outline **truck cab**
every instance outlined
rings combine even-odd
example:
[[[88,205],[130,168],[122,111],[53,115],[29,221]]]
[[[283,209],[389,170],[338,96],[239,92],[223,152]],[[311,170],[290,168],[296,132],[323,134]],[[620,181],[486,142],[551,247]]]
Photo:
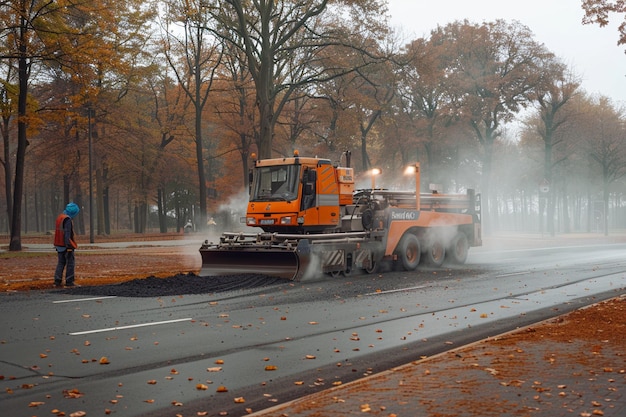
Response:
[[[255,161],[246,218],[246,225],[254,227],[259,227],[268,232],[305,234],[336,231],[341,223],[341,205],[351,201],[354,188],[352,168],[337,168],[332,165],[330,160],[321,158],[300,157],[296,151],[293,157],[262,160]]]

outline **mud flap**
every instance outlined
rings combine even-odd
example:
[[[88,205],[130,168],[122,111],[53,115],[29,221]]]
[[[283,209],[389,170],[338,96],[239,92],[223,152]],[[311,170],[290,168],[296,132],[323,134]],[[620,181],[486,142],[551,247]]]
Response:
[[[200,276],[215,276],[249,274],[258,274],[283,278],[291,280],[296,280],[299,269],[298,255],[292,250],[256,249],[201,249],[202,265]]]

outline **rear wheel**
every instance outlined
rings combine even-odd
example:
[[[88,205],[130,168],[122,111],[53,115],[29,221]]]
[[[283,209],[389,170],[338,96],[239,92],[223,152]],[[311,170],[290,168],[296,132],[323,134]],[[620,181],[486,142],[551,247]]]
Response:
[[[419,240],[414,234],[406,233],[401,239],[397,249],[398,257],[404,269],[408,271],[416,269],[419,264],[421,252]]]
[[[425,255],[427,264],[432,266],[439,267],[444,263],[446,253],[446,249],[442,242],[436,240],[431,246],[427,248]]]
[[[447,251],[447,255],[450,261],[456,264],[464,264],[467,259],[469,249],[469,245],[467,236],[464,233],[460,232],[455,235]]]

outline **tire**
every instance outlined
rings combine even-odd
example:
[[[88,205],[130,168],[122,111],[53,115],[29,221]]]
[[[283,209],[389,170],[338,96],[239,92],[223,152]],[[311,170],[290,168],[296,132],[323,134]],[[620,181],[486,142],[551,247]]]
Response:
[[[463,264],[466,262],[469,250],[469,245],[467,236],[464,233],[460,232],[455,235],[448,248],[447,252],[447,256],[450,261],[455,264]]]
[[[444,262],[446,254],[446,249],[444,245],[441,241],[437,240],[430,246],[429,246],[424,254],[426,263],[431,266],[437,267],[441,267]]]
[[[418,237],[411,233],[405,233],[399,243],[396,251],[402,267],[407,271],[411,271],[416,269],[420,262],[421,250]]]

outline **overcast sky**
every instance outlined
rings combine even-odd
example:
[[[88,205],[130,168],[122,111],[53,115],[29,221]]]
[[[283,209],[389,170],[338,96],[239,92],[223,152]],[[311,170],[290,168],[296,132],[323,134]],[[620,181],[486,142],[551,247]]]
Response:
[[[428,35],[437,25],[443,26],[452,21],[467,19],[473,23],[481,23],[485,21],[493,21],[500,18],[508,21],[517,20],[531,29],[535,36],[535,40],[542,43],[572,69],[582,80],[582,89],[591,94],[602,94],[613,99],[615,104],[626,106],[626,46],[617,47],[618,34],[617,28],[623,16],[614,16],[610,26],[601,29],[596,25],[582,25],[583,12],[580,5],[581,0],[526,0],[522,1],[484,0],[388,0],[391,23],[402,30],[407,40]]]

